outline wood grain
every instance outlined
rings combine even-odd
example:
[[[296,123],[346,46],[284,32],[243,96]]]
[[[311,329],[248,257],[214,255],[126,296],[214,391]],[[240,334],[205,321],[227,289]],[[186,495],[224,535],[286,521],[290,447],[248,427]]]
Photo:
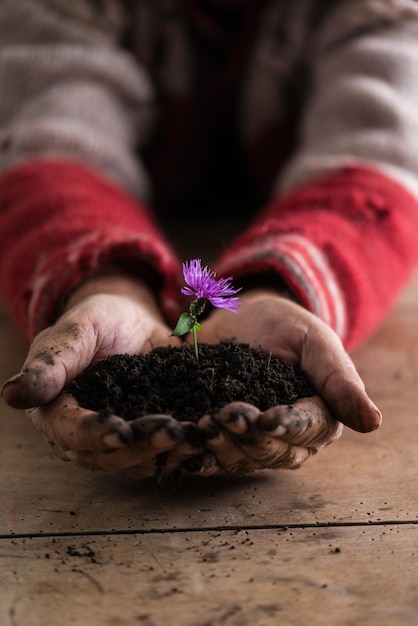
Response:
[[[22,412],[0,405],[0,625],[35,626],[45,624],[175,626],[266,626],[281,624],[300,626],[398,626],[417,624],[418,604],[417,542],[418,520],[417,494],[418,476],[418,280],[417,276],[374,336],[352,355],[369,391],[385,417],[380,431],[365,436],[346,429],[341,440],[295,471],[263,472],[244,479],[183,477],[178,484],[155,485],[152,480],[138,481],[84,471],[53,458]],[[25,354],[26,344],[11,327],[6,314],[0,314],[0,379],[17,372]]]
[[[290,626],[378,626],[415,625],[418,608],[417,575],[417,527],[412,525],[400,526],[347,527],[341,528],[214,531],[180,532],[25,539],[1,541],[0,580],[2,592],[0,623],[21,626],[44,624],[172,626],[276,626],[281,623]]]

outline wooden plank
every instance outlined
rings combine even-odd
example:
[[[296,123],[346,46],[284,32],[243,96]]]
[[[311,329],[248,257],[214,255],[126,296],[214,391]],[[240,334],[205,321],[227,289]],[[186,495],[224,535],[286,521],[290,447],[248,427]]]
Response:
[[[342,439],[295,472],[265,472],[243,479],[223,477],[212,479],[183,478],[176,489],[171,485],[156,488],[152,481],[137,481],[79,470],[52,457],[43,442],[22,413],[0,405],[0,432],[2,443],[0,454],[0,534],[40,533],[53,529],[57,532],[127,530],[251,526],[261,524],[299,524],[310,523],[416,520],[418,513],[411,505],[417,497],[418,456],[416,452],[418,438],[416,426],[418,399],[417,371],[418,355],[418,280],[411,284],[409,298],[403,299],[369,343],[355,353],[355,359],[369,389],[386,418],[378,433],[362,435],[346,430]],[[6,322],[0,325],[0,344],[5,347],[0,356],[0,373],[2,379],[16,371],[24,354],[24,345]]]
[[[175,626],[276,626],[281,623],[290,626],[403,626],[416,624],[418,608],[417,550],[418,528],[414,525],[399,525],[328,528],[155,533],[123,535],[49,537],[0,541],[0,624],[14,626],[34,626],[58,623],[95,626],[164,626],[168,624]]]

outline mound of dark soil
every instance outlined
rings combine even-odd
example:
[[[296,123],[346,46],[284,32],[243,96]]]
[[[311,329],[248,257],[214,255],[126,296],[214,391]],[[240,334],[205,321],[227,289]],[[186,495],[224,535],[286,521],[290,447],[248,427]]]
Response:
[[[110,412],[129,420],[148,414],[169,414],[180,420],[196,421],[206,413],[214,414],[226,404],[237,400],[250,403],[263,410],[278,404],[290,404],[299,398],[315,395],[303,372],[263,352],[251,349],[245,344],[222,343],[217,345],[199,344],[199,362],[195,357],[193,348],[187,345],[177,348],[164,347],[156,349],[145,355],[116,355],[92,365],[72,383],[68,390],[76,397],[80,405],[91,410]]]

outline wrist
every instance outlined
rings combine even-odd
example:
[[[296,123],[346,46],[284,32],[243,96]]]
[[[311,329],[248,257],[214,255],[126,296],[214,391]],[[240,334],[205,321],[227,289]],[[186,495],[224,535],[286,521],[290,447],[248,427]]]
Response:
[[[121,296],[139,304],[147,309],[159,317],[162,317],[154,291],[148,282],[141,277],[136,277],[120,268],[115,266],[107,266],[99,269],[95,274],[90,276],[71,293],[66,300],[63,306],[63,311],[67,311],[82,301],[92,296],[99,295],[106,295]]]

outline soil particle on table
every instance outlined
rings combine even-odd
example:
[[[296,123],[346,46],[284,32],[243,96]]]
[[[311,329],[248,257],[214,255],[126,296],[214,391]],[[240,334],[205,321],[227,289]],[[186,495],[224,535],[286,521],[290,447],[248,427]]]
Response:
[[[199,344],[199,361],[195,359],[194,348],[188,345],[176,348],[168,347],[157,348],[145,355],[114,355],[89,367],[71,384],[68,391],[74,395],[81,406],[93,410],[116,414],[128,420],[151,414],[169,414],[180,420],[195,421],[207,413],[214,414],[231,401],[243,401],[256,405],[261,411],[278,404],[291,404],[299,398],[315,395],[303,372],[262,351],[250,349],[247,344],[226,343],[218,344]]]
[[[66,553],[70,556],[77,557],[88,557],[91,562],[96,562],[95,557],[96,557],[96,553],[91,547],[84,543],[80,546],[82,547],[77,547],[73,545],[68,545]]]

